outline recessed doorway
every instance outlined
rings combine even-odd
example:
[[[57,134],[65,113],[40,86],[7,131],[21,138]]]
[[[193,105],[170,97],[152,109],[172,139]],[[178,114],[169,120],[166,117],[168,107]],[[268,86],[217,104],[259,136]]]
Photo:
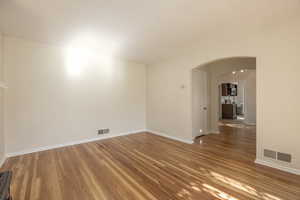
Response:
[[[256,120],[256,57],[233,57],[216,60],[199,66],[192,70],[192,134],[194,138],[204,135],[211,134],[217,134],[221,132],[220,126],[224,126],[224,124],[243,124],[247,126],[239,126],[244,127],[253,126],[255,130]]]

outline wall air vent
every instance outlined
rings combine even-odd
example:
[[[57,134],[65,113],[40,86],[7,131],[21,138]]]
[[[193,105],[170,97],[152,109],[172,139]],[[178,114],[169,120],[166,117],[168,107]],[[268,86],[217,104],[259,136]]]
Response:
[[[98,135],[104,134],[108,134],[110,131],[110,129],[101,129],[99,130],[98,131]]]
[[[277,155],[277,160],[284,161],[282,162],[287,162],[291,163],[292,157],[291,159],[291,154],[289,154],[278,152]]]
[[[274,159],[280,161],[291,163],[292,159],[292,158],[291,154],[284,153],[278,152],[272,150],[264,149],[264,157]]]
[[[275,159],[276,159],[276,152],[271,150],[265,149],[264,150],[264,157]]]

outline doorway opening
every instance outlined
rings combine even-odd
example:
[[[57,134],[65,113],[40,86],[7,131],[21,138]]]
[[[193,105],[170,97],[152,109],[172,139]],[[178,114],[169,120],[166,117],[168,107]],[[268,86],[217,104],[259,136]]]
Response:
[[[246,128],[250,126],[255,129],[256,121],[256,57],[232,57],[217,60],[204,64],[192,69],[192,134],[193,138],[205,135],[222,132],[224,130],[221,126],[228,126],[234,128]]]
[[[220,121],[229,120],[233,122],[239,123],[243,123],[249,125],[256,125],[256,68],[251,69],[241,69],[237,71],[234,71],[221,75],[218,80],[219,94],[219,117]]]

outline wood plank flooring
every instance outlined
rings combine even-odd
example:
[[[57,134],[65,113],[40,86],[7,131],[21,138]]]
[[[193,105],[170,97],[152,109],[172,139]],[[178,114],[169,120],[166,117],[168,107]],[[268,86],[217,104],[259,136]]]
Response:
[[[273,169],[255,164],[255,129],[247,126],[243,127],[228,124],[221,126],[221,134],[205,136],[195,140],[195,144],[189,145],[147,133],[142,133],[57,149],[7,159],[2,171],[9,169],[13,171],[12,195],[14,200],[149,200],[159,199],[164,200],[170,199],[225,200],[249,200],[253,199],[266,200],[300,200],[300,177]]]

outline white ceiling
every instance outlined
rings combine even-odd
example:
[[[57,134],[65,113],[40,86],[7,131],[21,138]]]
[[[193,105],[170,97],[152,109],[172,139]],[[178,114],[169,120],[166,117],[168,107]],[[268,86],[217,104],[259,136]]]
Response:
[[[217,34],[224,34],[230,31],[259,29],[263,26],[278,22],[283,19],[289,17],[294,13],[299,12],[300,5],[298,0],[176,0],[57,0],[0,0],[0,31],[8,35],[36,41],[65,45],[71,38],[83,33],[91,33],[102,39],[114,41],[119,47],[119,55],[127,59],[148,63],[155,62],[170,56],[185,46],[200,42],[212,33]]]
[[[241,81],[246,80],[251,73],[255,72],[255,68],[254,70],[252,69],[247,69],[242,72],[239,70],[236,71],[236,74],[232,74],[232,72],[221,75],[223,76],[218,77],[218,82],[220,83],[237,82]]]

